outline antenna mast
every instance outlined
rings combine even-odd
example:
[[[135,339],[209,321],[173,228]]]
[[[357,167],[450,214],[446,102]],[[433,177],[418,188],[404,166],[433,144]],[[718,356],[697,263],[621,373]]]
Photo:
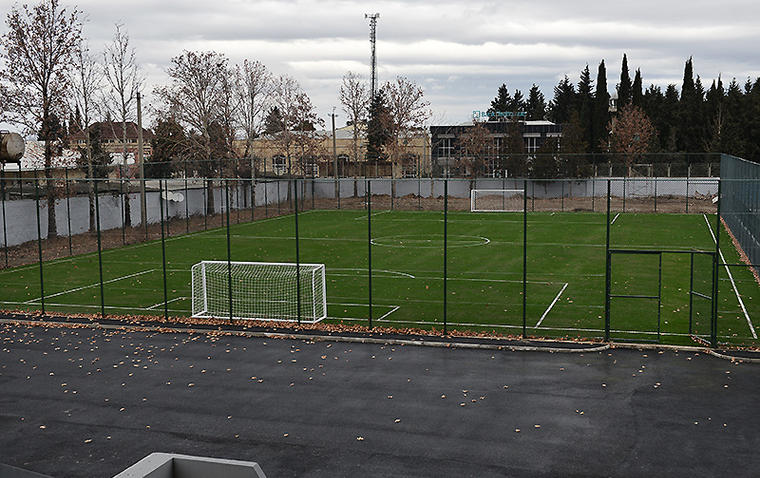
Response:
[[[375,94],[377,81],[376,66],[376,28],[377,20],[380,16],[379,12],[372,14],[365,14],[365,19],[369,19],[370,23],[370,33],[371,55],[371,76],[370,81],[371,83],[370,88],[371,98],[374,98]]]

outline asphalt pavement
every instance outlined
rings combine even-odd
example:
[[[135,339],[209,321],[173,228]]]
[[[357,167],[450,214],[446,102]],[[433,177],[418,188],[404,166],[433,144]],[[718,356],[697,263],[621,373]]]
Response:
[[[738,364],[695,352],[620,350],[586,353],[519,352],[256,338],[220,335],[115,331],[102,329],[26,327],[0,324],[0,462],[57,477],[110,477],[154,451],[170,452],[259,462],[268,477],[413,476],[440,477],[534,476],[757,476],[760,472],[760,364]]]

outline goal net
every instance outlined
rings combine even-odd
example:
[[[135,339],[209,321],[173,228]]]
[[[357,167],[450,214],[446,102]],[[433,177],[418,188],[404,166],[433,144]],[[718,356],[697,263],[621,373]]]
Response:
[[[521,189],[471,189],[471,212],[522,212],[524,207],[524,191]]]
[[[298,303],[299,281],[300,277],[300,321],[310,323],[317,322],[325,318],[327,313],[324,264],[300,264],[300,268],[294,263],[236,262],[231,263],[229,269],[227,261],[203,261],[192,266],[192,316],[200,318],[226,318],[282,321],[294,321],[299,319]],[[232,299],[232,311],[230,311],[230,283]]]

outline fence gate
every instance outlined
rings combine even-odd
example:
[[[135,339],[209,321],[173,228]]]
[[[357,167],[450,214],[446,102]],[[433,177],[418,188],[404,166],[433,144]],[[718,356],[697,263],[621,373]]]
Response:
[[[678,303],[688,295],[688,328],[679,321],[687,312],[678,307],[672,311],[666,310],[667,329],[669,333],[687,336],[706,345],[714,343],[716,330],[715,311],[716,264],[714,251],[701,251],[622,249],[609,249],[607,259],[605,310],[605,340],[648,342],[660,342],[663,325],[663,255],[689,255],[688,289],[685,283],[686,275],[678,276],[678,270],[667,270],[668,278],[665,286],[677,299]]]

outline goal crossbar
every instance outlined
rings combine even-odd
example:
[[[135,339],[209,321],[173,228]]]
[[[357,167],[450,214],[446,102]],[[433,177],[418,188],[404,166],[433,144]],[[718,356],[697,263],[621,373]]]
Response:
[[[300,320],[306,323],[315,323],[327,317],[325,264],[272,262],[202,261],[192,266],[191,270],[192,304],[192,316],[199,318],[225,318],[276,321],[293,321]]]
[[[524,193],[524,189],[472,189],[470,192],[471,206],[471,212],[522,212],[524,207],[523,199]]]

